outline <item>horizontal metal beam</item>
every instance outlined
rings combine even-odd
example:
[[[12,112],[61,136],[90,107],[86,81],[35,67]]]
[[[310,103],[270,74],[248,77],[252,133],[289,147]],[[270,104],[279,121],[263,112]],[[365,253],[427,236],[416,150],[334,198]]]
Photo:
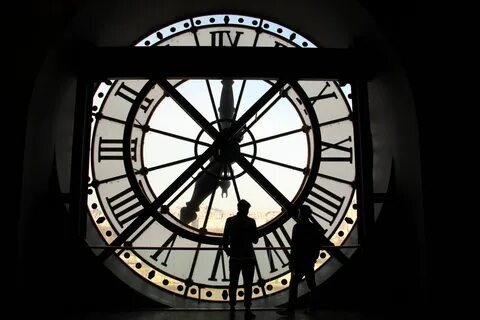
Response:
[[[298,48],[241,47],[88,47],[86,48],[71,48],[69,54],[71,67],[77,75],[87,80],[97,80],[128,78],[223,78],[227,77],[236,78],[254,78],[269,79],[282,78],[292,79],[355,80],[371,80],[377,70],[376,62],[378,61],[372,53],[365,50],[355,49]]]
[[[147,250],[160,250],[158,249],[167,250],[201,250],[199,251],[208,250],[218,250],[218,247],[177,247],[163,246],[165,247],[159,246],[110,246],[101,245],[97,246],[88,246],[89,248],[94,249],[107,249],[105,248],[114,249],[124,249]],[[360,248],[360,245],[342,245],[338,246],[328,245],[318,246],[322,249],[341,248]],[[276,247],[254,247],[253,250],[278,250],[291,249],[291,247],[283,246],[278,246]]]

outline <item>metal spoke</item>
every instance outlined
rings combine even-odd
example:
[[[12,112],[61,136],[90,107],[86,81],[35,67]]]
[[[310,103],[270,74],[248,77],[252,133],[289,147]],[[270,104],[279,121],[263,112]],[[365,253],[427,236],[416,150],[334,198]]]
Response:
[[[152,128],[150,128],[149,131],[156,133],[174,138],[181,140],[190,142],[201,145],[209,147],[212,144],[207,143],[197,140],[186,137],[168,132]]]
[[[99,113],[99,117],[101,117],[97,120],[108,120],[112,122],[123,124],[125,124],[125,122],[126,121],[122,120],[108,116],[102,115],[104,114]]]
[[[215,185],[213,189],[211,194],[209,203],[205,218],[202,228],[203,230],[204,228],[206,232],[206,228],[211,211],[211,208],[213,203],[217,188],[219,185],[219,177],[222,171],[223,167],[221,166],[219,166],[218,172],[217,172]]]
[[[280,206],[287,210],[291,207],[291,203],[273,184],[244,157],[241,155],[237,157],[237,164],[245,170],[257,183],[259,185],[277,202]]]
[[[354,185],[354,181],[350,181],[338,178],[339,177],[336,177],[324,174],[318,173],[318,176],[323,178],[328,179],[341,183],[347,184],[352,186]]]
[[[254,120],[251,122],[247,128],[247,129],[251,129],[268,111],[281,99],[281,98],[280,94],[279,96],[275,98],[275,100],[270,103],[260,114],[261,115],[256,115]]]
[[[197,170],[201,168],[204,163],[209,160],[214,153],[218,150],[218,144],[216,140],[203,154],[196,158],[195,162],[193,163],[183,172],[177,178],[167,189],[152,202],[152,209],[155,210],[161,206],[168,198],[174,194],[176,190],[188,180]]]
[[[127,174],[124,174],[117,176],[101,180],[97,181],[98,184],[102,184],[111,182],[117,180],[127,177]],[[135,174],[144,174],[140,171],[142,170],[136,169],[134,167],[133,171],[134,169]],[[90,183],[89,185],[91,186],[92,184]]]
[[[191,156],[193,157],[190,157],[175,161],[159,165],[149,168],[148,167],[149,171],[151,171],[156,170],[179,164],[196,159],[196,156]]]
[[[237,198],[237,201],[240,201],[241,197],[240,198],[238,187],[236,182],[236,178],[235,178],[233,169],[230,163],[228,166],[228,167],[232,177],[232,182],[234,186],[235,193]]]
[[[101,184],[110,182],[127,177],[127,174],[123,174],[118,176],[117,176],[101,180],[97,181],[98,184]],[[92,186],[92,183],[88,184],[91,186]],[[134,173],[139,173],[138,171]]]
[[[219,133],[203,116],[186,98],[182,95],[165,79],[161,79],[156,81],[164,91],[170,95],[171,98],[192,118],[209,136],[215,140],[219,137]]]
[[[243,80],[242,83],[240,91],[238,98],[236,108],[235,106],[235,111],[233,116],[233,120],[235,120],[237,116],[239,108],[243,94],[246,83],[246,80]]]
[[[230,132],[232,138],[236,136],[236,135],[241,133],[248,121],[254,117],[262,107],[266,105],[271,98],[281,90],[286,83],[286,80],[280,79],[261,97],[236,121],[232,124]]]
[[[209,80],[207,78],[206,80],[206,84],[208,89],[209,95],[211,101],[215,116],[216,121],[217,121],[218,128],[220,131],[220,124],[219,120],[218,111],[216,107],[215,102],[212,91]]]
[[[152,224],[157,220],[153,219],[149,221],[144,227],[139,230],[135,236],[130,238],[129,241],[131,243],[135,242],[144,232],[150,228]],[[123,246],[122,248],[124,248]]]
[[[275,139],[289,135],[304,131],[304,128],[299,128],[301,129],[297,129],[286,132],[279,134],[267,137],[253,141],[248,142],[241,144],[240,143],[240,147],[243,147],[256,143],[256,144],[271,140]]]
[[[101,114],[100,113],[100,118],[97,120],[106,120],[117,123],[125,125],[126,121]],[[137,124],[133,124],[133,127],[137,128],[142,129],[144,126],[138,122],[138,119],[136,119],[134,120],[138,123]]]
[[[332,120],[321,123],[319,123],[319,126],[325,126],[345,121],[352,121],[351,115],[346,117],[339,118]]]
[[[181,196],[185,193],[185,191],[189,189],[195,182],[199,180],[202,175],[205,174],[203,171],[201,171],[194,177],[192,179],[177,195],[167,204],[167,207],[169,207]],[[213,161],[209,163],[204,170],[207,171],[214,163]]]
[[[246,157],[253,158],[256,160],[262,161],[265,162],[279,166],[294,170],[299,171],[303,173],[306,171],[304,170],[306,169],[293,166],[283,163],[256,156],[251,155],[249,154],[241,153],[242,155]]]

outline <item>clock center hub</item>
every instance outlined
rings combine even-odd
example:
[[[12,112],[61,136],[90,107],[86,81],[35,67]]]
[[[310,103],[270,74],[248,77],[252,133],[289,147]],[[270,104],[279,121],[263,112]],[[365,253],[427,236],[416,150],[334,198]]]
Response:
[[[218,159],[223,162],[227,163],[231,163],[235,161],[237,161],[236,160],[240,154],[240,147],[238,142],[232,141],[234,142],[227,142],[222,146],[219,148],[218,153]]]

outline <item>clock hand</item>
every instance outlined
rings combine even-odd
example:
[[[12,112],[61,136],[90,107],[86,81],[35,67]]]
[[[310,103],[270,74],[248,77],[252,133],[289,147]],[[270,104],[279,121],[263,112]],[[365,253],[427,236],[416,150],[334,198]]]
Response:
[[[232,84],[233,86],[234,81],[230,79],[222,79],[222,89],[220,101],[220,105],[218,109],[220,116],[220,126],[221,130],[228,129],[231,125],[231,121],[234,119],[235,111],[233,93]],[[222,190],[221,197],[228,197],[228,190],[231,184],[230,180],[220,180],[219,184]],[[227,176],[227,170],[224,170],[224,176]],[[229,121],[222,121],[227,120]]]
[[[181,208],[180,213],[180,219],[183,223],[188,224],[194,221],[197,217],[197,212],[201,203],[213,192],[217,183],[217,179],[213,172],[219,172],[221,169],[221,163],[217,161],[206,171],[208,172],[203,172],[201,177],[196,181],[194,188],[191,198],[191,200],[187,202],[185,207]]]
[[[220,186],[222,190],[221,197],[223,198],[225,195],[225,198],[228,197],[228,190],[231,184],[232,183],[228,180],[220,180],[219,182],[219,186]],[[228,173],[227,169],[224,169],[223,171],[223,175],[226,176],[228,175]]]
[[[227,180],[221,180],[217,183],[217,175],[220,170],[224,172],[223,175],[226,176],[225,171],[223,168],[225,160],[220,160],[213,157],[209,160],[217,162],[208,168],[202,175],[196,183],[190,200],[185,204],[187,205],[180,210],[180,219],[183,223],[188,224],[194,221],[197,217],[197,212],[201,203],[205,200],[207,196],[213,193],[218,186],[220,186],[222,190],[222,195],[228,195],[227,191],[231,183]],[[220,101],[220,105],[218,109],[220,116],[219,122],[221,131],[229,128],[235,112],[232,84],[233,86],[233,80],[229,79],[222,79],[222,88]]]
[[[234,81],[230,79],[224,79],[220,82],[222,83],[222,88],[220,101],[220,105],[218,109],[220,117],[220,127],[222,130],[230,127],[233,119],[234,113],[235,111],[232,84],[233,86]]]

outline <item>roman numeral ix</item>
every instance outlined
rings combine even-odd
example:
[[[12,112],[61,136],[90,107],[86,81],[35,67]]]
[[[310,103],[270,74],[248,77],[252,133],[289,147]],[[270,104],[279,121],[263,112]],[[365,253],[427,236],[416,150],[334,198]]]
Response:
[[[128,188],[123,191],[112,197],[106,197],[106,200],[109,206],[118,222],[121,226],[123,228],[126,223],[134,219],[138,216],[141,211],[142,207],[138,199],[133,192],[132,188]]]
[[[305,202],[311,205],[314,216],[318,218],[331,224],[343,205],[345,197],[341,197],[327,189],[315,183],[311,192],[307,198]]]

